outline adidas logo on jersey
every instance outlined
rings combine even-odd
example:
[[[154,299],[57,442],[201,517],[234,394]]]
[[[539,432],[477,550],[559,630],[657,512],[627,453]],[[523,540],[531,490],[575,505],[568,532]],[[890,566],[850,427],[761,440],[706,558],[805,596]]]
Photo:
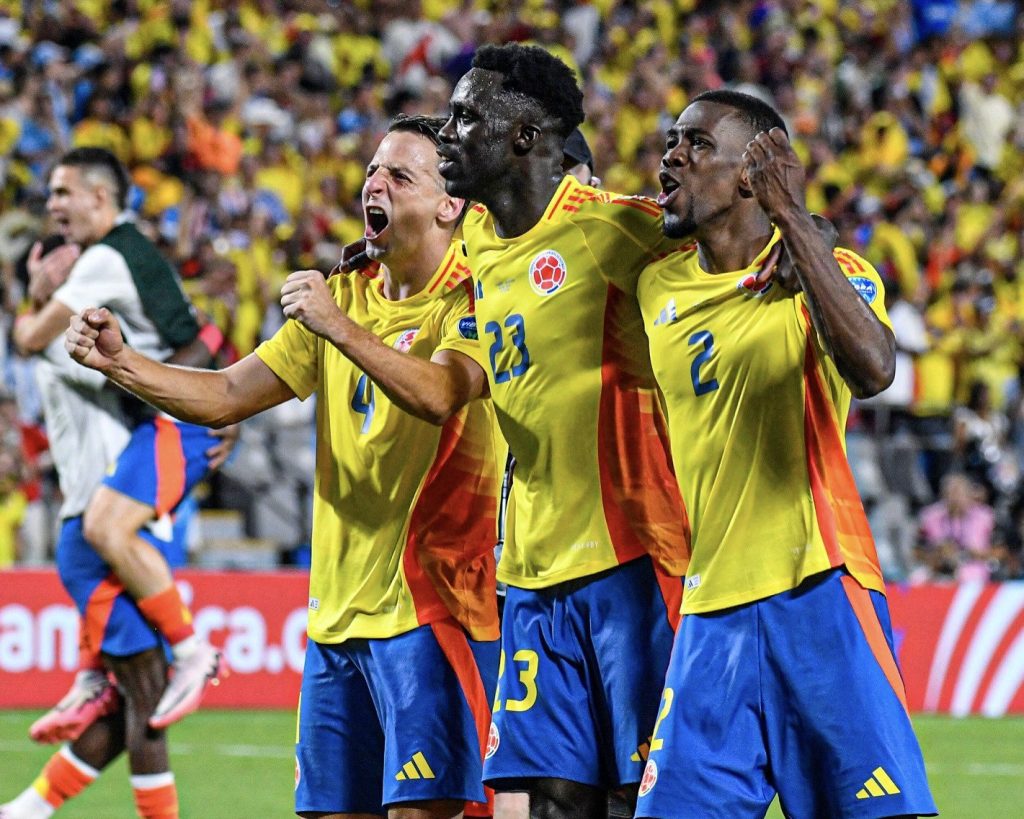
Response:
[[[864,787],[857,792],[856,797],[859,800],[888,795],[895,795],[902,792],[889,776],[882,767],[878,767],[872,772],[872,776],[864,783]]]
[[[396,774],[395,779],[401,781],[423,779],[434,779],[435,775],[422,752],[417,751],[409,761],[404,764],[402,770]]]
[[[677,321],[677,313],[675,300],[672,297],[660,312],[654,322],[654,326],[661,326]]]

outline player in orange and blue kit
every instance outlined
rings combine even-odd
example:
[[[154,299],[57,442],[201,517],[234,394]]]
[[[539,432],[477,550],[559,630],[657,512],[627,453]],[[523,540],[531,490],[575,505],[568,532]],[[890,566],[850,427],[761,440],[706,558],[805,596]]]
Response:
[[[884,586],[870,532],[845,455],[844,427],[851,397],[875,394],[892,381],[894,341],[885,311],[882,283],[872,266],[849,250],[828,248],[803,206],[803,173],[776,111],[752,97],[730,91],[698,95],[668,133],[661,178],[666,235],[697,239],[690,249],[645,269],[637,286],[654,369],[665,398],[677,477],[691,522],[690,558],[680,624],[636,814],[640,817],[761,817],[777,792],[786,815],[796,817],[886,817],[935,813],[895,657]],[[761,274],[779,257],[782,241],[793,262],[801,292],[793,293]]]
[[[502,628],[502,660],[484,777],[499,792],[526,791],[532,816],[591,816],[604,814],[610,790],[634,794],[643,771],[638,747],[653,731],[661,683],[668,660],[685,564],[686,519],[671,471],[661,411],[651,376],[636,300],[612,282],[631,276],[678,244],[662,236],[659,210],[653,201],[601,192],[562,174],[564,140],[583,119],[582,97],[570,69],[542,49],[512,45],[481,48],[451,97],[452,116],[441,132],[441,170],[449,193],[481,202],[465,217],[464,236],[474,277],[482,360],[499,423],[516,465],[498,578],[508,585]],[[524,815],[521,800],[512,815]]]
[[[379,265],[375,274],[325,277],[318,271],[293,272],[282,287],[282,305],[289,320],[276,335],[243,360],[223,371],[207,372],[158,365],[113,342],[117,325],[102,310],[77,316],[66,338],[72,355],[163,410],[188,421],[220,426],[295,397],[317,396],[317,453],[309,600],[309,634],[299,710],[296,755],[296,812],[304,816],[387,813],[392,818],[438,819],[491,813],[482,781],[482,763],[498,661],[498,628],[493,551],[498,490],[491,403],[452,399],[483,393],[484,375],[464,380],[452,361],[472,362],[478,348],[472,291],[461,242],[451,242],[465,203],[444,192],[435,150],[438,120],[409,116],[395,121],[368,167],[363,191],[366,253]],[[383,377],[409,367],[416,373],[417,390]]]

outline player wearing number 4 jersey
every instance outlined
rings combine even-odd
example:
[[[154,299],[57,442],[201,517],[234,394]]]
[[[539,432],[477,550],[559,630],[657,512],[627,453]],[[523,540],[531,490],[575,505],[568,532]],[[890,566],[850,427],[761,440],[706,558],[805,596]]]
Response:
[[[666,399],[677,478],[691,518],[692,540],[683,611],[637,811],[639,817],[760,817],[777,791],[787,817],[884,817],[935,813],[920,752],[907,714],[903,683],[896,664],[882,578],[867,522],[846,460],[843,432],[852,393],[871,396],[892,380],[894,342],[883,304],[883,284],[869,264],[848,250],[829,251],[803,206],[803,173],[776,111],[755,99],[732,91],[699,95],[669,131],[661,175],[666,234],[696,237],[693,248],[646,268],[637,286],[657,378]],[[802,290],[794,294],[756,276],[784,239]]]
[[[302,816],[388,814],[394,819],[444,819],[461,816],[466,802],[486,802],[480,773],[498,658],[494,547],[497,474],[493,449],[493,412],[488,402],[464,400],[482,390],[483,376],[464,382],[447,363],[474,355],[478,346],[469,275],[459,243],[450,242],[464,203],[444,193],[434,148],[439,121],[420,117],[397,119],[375,153],[363,188],[367,254],[382,265],[375,276],[333,276],[327,282],[319,271],[293,272],[281,290],[287,324],[253,354],[223,371],[202,373],[148,362],[120,345],[114,321],[102,311],[85,311],[68,330],[67,347],[74,357],[166,411],[189,420],[222,425],[292,398],[317,394],[317,452],[309,607],[309,636],[299,712],[296,775],[296,811]],[[441,371],[417,399],[403,384],[379,387],[381,376],[406,365],[420,374]],[[461,398],[457,411],[438,410],[450,393]],[[488,815],[490,807],[476,803],[466,810]],[[424,423],[401,409],[424,416],[436,424]]]

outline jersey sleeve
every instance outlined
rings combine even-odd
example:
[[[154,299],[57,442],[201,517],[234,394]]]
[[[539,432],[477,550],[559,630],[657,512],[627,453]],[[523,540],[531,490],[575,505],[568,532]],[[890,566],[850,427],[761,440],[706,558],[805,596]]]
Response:
[[[885,296],[884,285],[880,276],[871,263],[852,251],[844,248],[835,248],[834,255],[843,273],[861,296],[865,300],[882,323],[891,330],[892,325],[885,307]]]
[[[443,350],[454,350],[470,357],[486,370],[487,364],[485,353],[480,343],[474,308],[471,280],[467,279],[447,297],[452,302],[441,323],[441,336],[435,352]]]
[[[631,295],[635,293],[640,273],[645,266],[671,253],[683,244],[680,240],[666,238],[662,231],[662,215],[660,207],[652,200],[645,197],[613,195],[605,201],[596,200],[581,210],[581,215],[590,225],[587,234],[588,244],[603,277],[616,288]]]
[[[122,307],[135,297],[135,288],[131,275],[121,255],[105,245],[97,244],[86,249],[76,261],[66,281],[54,293],[52,298],[76,313],[90,307],[107,307],[114,312],[120,312]]]
[[[842,271],[849,281],[883,324],[892,331],[892,326],[884,304],[885,298],[884,285],[879,274],[871,264],[854,252],[844,248],[835,248],[834,255]],[[814,332],[819,358],[824,364],[823,369],[835,406],[842,410],[842,422],[845,427],[845,408],[850,402],[850,389],[838,371],[831,357],[824,354],[824,348]],[[800,294],[799,301],[805,304],[804,295]]]
[[[318,346],[319,338],[296,320],[287,320],[274,336],[257,347],[255,353],[302,401],[307,398],[319,387]]]

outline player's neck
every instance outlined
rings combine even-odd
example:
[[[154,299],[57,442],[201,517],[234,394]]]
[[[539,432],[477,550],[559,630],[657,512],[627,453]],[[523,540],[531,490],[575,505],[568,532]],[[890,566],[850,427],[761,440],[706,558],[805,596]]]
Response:
[[[696,233],[698,245],[698,260],[701,268],[707,273],[716,274],[738,271],[748,267],[764,249],[772,237],[774,229],[767,217],[759,208],[754,214],[745,209],[736,208],[731,212],[700,227]]]
[[[515,238],[527,232],[540,221],[564,176],[559,166],[556,173],[549,168],[538,167],[534,172],[529,172],[519,179],[509,180],[489,202],[485,203],[494,218],[495,231],[500,238]]]
[[[450,243],[450,236],[446,242],[432,241],[410,256],[389,260],[382,265],[383,283],[383,294],[386,299],[396,301],[411,297],[423,290],[431,280],[444,259]]]

